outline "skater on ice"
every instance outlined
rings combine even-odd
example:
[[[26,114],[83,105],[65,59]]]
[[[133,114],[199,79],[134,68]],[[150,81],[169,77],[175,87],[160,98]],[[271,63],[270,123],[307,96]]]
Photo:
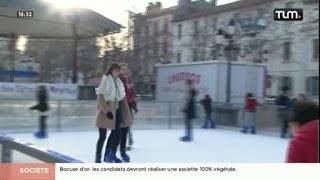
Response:
[[[119,144],[120,146],[120,156],[123,162],[130,162],[130,158],[128,154],[126,152],[126,144],[129,128],[132,124],[132,120],[133,118],[131,108],[132,107],[137,108],[132,103],[135,94],[133,94],[132,90],[132,83],[129,82],[128,71],[128,65],[123,63],[119,64],[120,67],[121,68],[119,77],[124,86],[126,94],[126,95],[123,99],[123,101],[120,101],[119,108],[117,112],[119,111],[119,116],[117,113],[117,117],[116,122],[121,122],[120,126],[120,145],[119,142],[116,148],[114,148],[115,154],[116,154]],[[106,150],[109,151],[112,149],[112,146],[115,146],[114,141],[118,141],[115,138],[117,131],[113,129],[108,139]],[[112,162],[113,160],[107,157],[105,160],[107,162]],[[117,162],[121,162],[118,159]]]
[[[288,110],[292,104],[292,101],[289,96],[289,88],[286,86],[282,88],[282,92],[281,93],[277,98],[275,104],[279,106],[278,110],[279,112],[279,117],[282,122],[281,125],[281,138],[286,138],[288,135],[291,136],[288,131]]]
[[[134,82],[133,82],[129,67],[128,68],[128,64],[124,63],[120,63],[121,70],[120,72],[120,76],[119,76],[123,83],[125,88],[126,94],[126,96],[130,110],[130,114],[132,115],[132,118],[134,118],[134,116],[138,111],[136,99],[136,92]],[[132,130],[129,125],[128,127],[124,127],[122,130],[122,135],[120,147],[121,151],[130,150],[131,150],[131,146],[133,145],[133,139]],[[127,142],[127,136],[129,139],[128,146],[126,146]],[[134,115],[133,112],[134,111]]]
[[[97,143],[96,152],[95,162],[100,164],[101,160],[102,149],[107,133],[107,129],[112,129],[111,133],[108,138],[109,146],[106,147],[103,160],[106,162],[112,162],[119,163],[123,162],[116,156],[116,151],[118,146],[120,142],[121,134],[121,123],[125,123],[128,121],[132,120],[127,103],[125,91],[124,87],[119,77],[120,73],[120,67],[117,63],[112,63],[107,69],[106,73],[103,76],[100,85],[96,90],[97,96],[97,106],[96,121],[96,125],[99,129],[99,138]]]
[[[186,84],[187,89],[184,106],[182,110],[185,116],[185,129],[186,133],[185,136],[181,137],[180,140],[185,142],[192,141],[193,139],[192,129],[193,129],[192,125],[192,121],[195,117],[196,119],[196,108],[195,104],[197,92],[194,86],[194,84],[192,80],[189,79],[185,81],[185,86]]]
[[[215,128],[215,123],[212,117],[212,100],[211,98],[207,93],[202,100],[200,102],[202,105],[204,109],[205,115],[204,123],[202,127],[203,128],[205,129],[209,127],[211,128]]]
[[[47,138],[48,135],[47,130],[47,122],[48,114],[47,114],[50,108],[49,109],[48,99],[49,97],[48,92],[45,85],[39,85],[36,93],[37,103],[37,104],[29,108],[31,110],[38,110],[40,114],[39,117],[39,131],[34,135],[38,138]]]
[[[255,98],[252,93],[247,93],[245,103],[245,112],[244,123],[243,127],[241,131],[242,133],[246,133],[250,132],[252,134],[256,134],[256,108],[258,104],[257,100]]]

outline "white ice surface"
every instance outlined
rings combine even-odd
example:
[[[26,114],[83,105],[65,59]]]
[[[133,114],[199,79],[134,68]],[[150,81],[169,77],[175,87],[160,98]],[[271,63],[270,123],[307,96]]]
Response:
[[[184,134],[184,130],[133,130],[133,134],[134,142],[133,149],[127,152],[131,158],[131,162],[138,163],[228,163],[280,163],[284,162],[288,140],[270,136],[245,134],[235,131],[220,129],[194,129],[194,141],[190,142],[182,142],[178,139]],[[16,138],[56,151],[87,163],[94,162],[96,144],[98,137],[98,131],[94,132],[49,132],[49,138],[45,139],[37,139],[30,133],[8,134],[12,137]]]

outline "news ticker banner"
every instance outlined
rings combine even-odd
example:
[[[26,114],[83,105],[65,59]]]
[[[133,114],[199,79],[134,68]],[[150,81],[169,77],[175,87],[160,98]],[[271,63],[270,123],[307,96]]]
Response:
[[[103,180],[113,178],[118,180],[130,178],[130,180],[138,179],[139,180],[148,179],[152,178],[152,180],[168,180],[173,178],[177,179],[184,178],[196,180],[196,178],[203,180],[212,180],[212,178],[217,178],[221,180],[237,179],[242,178],[265,180],[270,180],[270,178],[289,179],[302,179],[315,180],[320,178],[320,164],[287,164],[283,163],[275,164],[227,164],[205,163],[188,163],[184,164],[178,163],[168,164],[130,163],[118,164],[104,163],[100,164],[88,163],[59,163],[55,164],[41,163],[35,163],[31,164],[27,163],[4,163],[0,165],[0,180],[59,180],[82,179]]]

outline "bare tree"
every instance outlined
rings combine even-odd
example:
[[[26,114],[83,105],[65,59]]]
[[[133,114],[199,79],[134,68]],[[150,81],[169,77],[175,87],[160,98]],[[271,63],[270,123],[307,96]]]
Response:
[[[83,80],[84,84],[87,84],[89,80],[90,79],[96,76],[96,68],[98,63],[99,65],[99,48],[96,44],[96,42],[97,41],[88,39],[89,40],[81,40],[79,43],[78,57],[79,63],[78,62],[79,71],[83,76]]]
[[[59,76],[62,76],[65,83],[70,77],[72,53],[72,41],[59,41],[45,40],[47,41],[39,40],[30,40],[26,48],[26,53],[33,56],[40,64],[40,82],[55,82]]]

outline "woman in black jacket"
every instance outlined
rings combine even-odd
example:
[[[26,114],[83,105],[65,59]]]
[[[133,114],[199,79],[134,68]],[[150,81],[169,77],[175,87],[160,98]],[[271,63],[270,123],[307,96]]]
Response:
[[[46,113],[49,109],[48,98],[48,94],[45,86],[41,85],[37,87],[39,88],[38,89],[36,95],[36,96],[38,103],[35,105],[29,108],[31,110],[37,110],[40,112],[39,121],[39,131],[34,135],[38,138],[46,138],[47,136],[47,125],[46,121],[48,116]]]

